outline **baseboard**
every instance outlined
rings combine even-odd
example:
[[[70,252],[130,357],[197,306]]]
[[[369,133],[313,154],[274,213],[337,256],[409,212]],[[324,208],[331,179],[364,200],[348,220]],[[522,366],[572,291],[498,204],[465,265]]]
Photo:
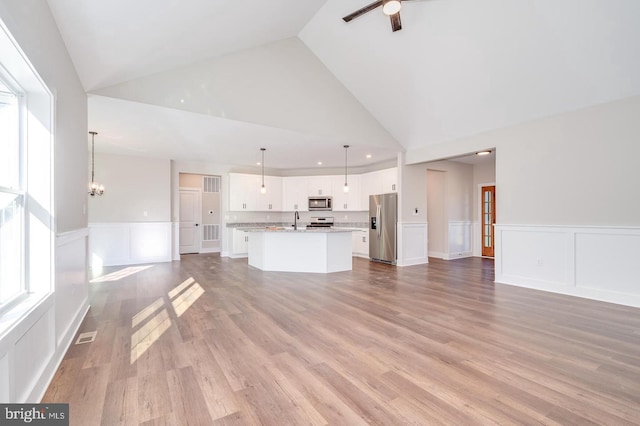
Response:
[[[220,248],[201,248],[199,252],[200,254],[215,253],[219,253],[221,252]]]

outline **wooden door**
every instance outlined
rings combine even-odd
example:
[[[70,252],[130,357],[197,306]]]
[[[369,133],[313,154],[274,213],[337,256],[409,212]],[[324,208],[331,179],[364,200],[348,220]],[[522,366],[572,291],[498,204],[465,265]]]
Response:
[[[482,256],[494,257],[494,226],[496,221],[495,198],[495,186],[483,186],[481,193],[482,231]]]

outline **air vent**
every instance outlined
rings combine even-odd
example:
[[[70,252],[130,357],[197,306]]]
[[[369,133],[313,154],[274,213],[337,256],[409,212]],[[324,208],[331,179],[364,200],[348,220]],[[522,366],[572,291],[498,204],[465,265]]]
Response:
[[[218,176],[203,176],[203,192],[208,193],[219,193],[221,185],[221,178]]]
[[[218,224],[204,224],[202,230],[203,228],[203,241],[216,241],[220,239],[220,225]]]
[[[93,332],[89,332],[81,333],[78,337],[75,344],[81,344],[94,342],[97,334],[97,331],[91,331]]]

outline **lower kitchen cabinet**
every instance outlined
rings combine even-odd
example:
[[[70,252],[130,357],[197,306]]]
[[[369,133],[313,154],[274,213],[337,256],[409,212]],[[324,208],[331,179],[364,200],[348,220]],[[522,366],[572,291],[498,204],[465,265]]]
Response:
[[[368,229],[364,228],[362,229],[354,230],[352,233],[352,251],[354,256],[369,258],[369,240]]]
[[[232,249],[229,257],[236,258],[243,258],[248,256],[248,243],[249,233],[240,228],[234,228],[232,232],[233,233],[232,244]]]

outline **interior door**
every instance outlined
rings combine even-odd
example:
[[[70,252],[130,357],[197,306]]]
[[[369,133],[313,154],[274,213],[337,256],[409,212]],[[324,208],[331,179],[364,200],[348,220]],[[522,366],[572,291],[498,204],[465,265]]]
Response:
[[[496,221],[495,200],[495,186],[483,186],[481,192],[482,231],[482,256],[494,257],[494,226]]]
[[[180,189],[180,209],[179,213],[180,217],[179,234],[179,250],[180,254],[199,253],[201,244],[201,235],[200,231],[201,217],[201,195],[200,190],[194,190]]]

